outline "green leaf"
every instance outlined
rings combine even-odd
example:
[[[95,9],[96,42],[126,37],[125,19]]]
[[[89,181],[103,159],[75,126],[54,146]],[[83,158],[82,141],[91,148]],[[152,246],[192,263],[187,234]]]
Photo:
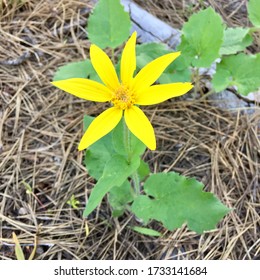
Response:
[[[226,55],[235,54],[238,52],[243,50],[252,43],[253,40],[250,34],[248,34],[250,29],[248,28],[243,28],[237,27],[239,28],[227,28],[224,32],[224,41],[221,47],[220,52],[221,55]]]
[[[158,80],[159,83],[163,84],[179,82],[186,82],[191,80],[191,72],[188,68],[186,69],[181,71],[177,71],[177,70],[172,72],[172,73],[167,71],[161,75],[159,79]]]
[[[209,67],[219,56],[219,52],[223,39],[223,32],[224,28],[222,22],[222,18],[210,7],[193,15],[189,18],[188,22],[184,24],[182,31],[182,38],[181,43],[179,47],[186,61],[186,63],[191,64],[196,67]]]
[[[137,71],[139,71],[141,69],[147,64],[153,60],[153,59],[149,54],[143,53],[141,54],[140,54],[136,56],[137,66]]]
[[[75,78],[85,78],[89,77],[93,75],[94,76],[95,75],[95,71],[89,59],[86,60],[77,62],[73,62],[60,67],[56,72],[54,76],[53,81],[64,80],[64,79]]]
[[[89,18],[88,25],[87,29],[89,38],[92,43],[97,45],[101,48],[112,47],[110,48],[115,48],[122,44],[128,37],[130,33],[131,23],[129,13],[125,12],[123,7],[120,3],[120,0],[99,0],[93,12]]]
[[[212,84],[216,92],[219,92],[223,90],[229,86],[232,82],[232,77],[230,71],[226,69],[223,63],[217,65],[216,73],[214,75],[212,80]]]
[[[214,229],[216,225],[223,216],[229,212],[229,209],[220,202],[212,193],[203,192],[203,184],[193,179],[189,179],[174,172],[169,173],[160,173],[152,175],[148,178],[144,185],[144,190],[146,194],[136,197],[132,205],[132,210],[137,217],[147,223],[151,218],[162,222],[167,229],[172,230],[180,227],[185,223],[187,223],[189,229],[201,233],[204,231]]]
[[[117,186],[121,186],[132,173],[137,170],[140,164],[140,157],[132,158],[131,163],[128,163],[124,156],[116,155],[110,158],[110,160],[106,163],[103,174],[97,183],[92,191],[84,211],[84,217],[88,216],[98,205],[101,201],[105,194],[109,192],[113,187]]]
[[[137,58],[138,56],[147,55],[145,56],[147,57],[143,56],[143,62],[141,61],[137,61],[137,65],[140,68],[144,67],[147,63],[155,59],[160,56],[173,52],[173,50],[169,49],[167,45],[160,43],[144,43],[146,44],[141,44],[136,46],[136,54]]]
[[[113,146],[116,152],[121,155],[127,156],[127,158],[129,154],[129,159],[136,156],[141,155],[143,154],[146,148],[146,147],[136,136],[131,133],[124,123],[124,119],[122,119],[119,123],[115,128],[112,133]],[[130,142],[130,149],[128,152],[124,144],[126,140]]]
[[[163,74],[159,77],[158,82],[163,84],[166,83],[183,82],[190,81],[191,77],[191,73],[185,60],[183,54],[171,63],[166,69]],[[136,47],[137,59],[137,69],[141,70],[140,69],[153,60],[159,57],[168,53],[173,52],[173,50],[168,49],[166,45],[157,43],[148,43],[146,44],[139,45]]]
[[[110,141],[109,140],[110,137],[107,135],[91,146],[86,152],[84,162],[90,176],[97,180],[102,176],[104,168],[107,162],[111,157],[113,153],[108,149],[112,146],[109,146]]]
[[[124,212],[128,203],[132,202],[134,198],[134,192],[129,181],[127,179],[122,185],[118,187],[114,187],[110,190],[108,198],[109,198],[109,202],[112,207],[113,211],[113,216],[116,217],[122,216]]]
[[[158,57],[169,53],[174,52],[174,50],[168,48],[168,46],[164,44],[160,43],[144,43],[146,44],[141,44],[136,46],[137,66],[138,70],[142,68],[147,64]],[[183,60],[181,60],[181,63],[176,62],[181,59],[180,58],[179,56],[171,65],[171,66],[176,65],[175,69],[181,70],[185,68],[186,68],[187,65],[183,65]]]
[[[163,84],[166,83],[182,82],[186,82],[191,80],[191,72],[185,60],[185,56],[186,55],[182,54],[168,67],[167,67],[163,74],[159,77],[158,81]]]
[[[137,171],[138,173],[138,174],[140,181],[142,181],[147,177],[148,177],[150,173],[150,169],[148,163],[147,163],[142,160],[141,159],[140,165]]]
[[[15,253],[17,260],[25,260],[25,257],[22,249],[20,245],[20,243],[14,231],[12,234],[12,235],[15,245]]]
[[[116,152],[117,153],[121,155],[126,156],[127,154],[126,148],[124,142],[125,144],[124,138],[126,137],[125,135],[126,131],[124,129],[124,122],[123,117],[118,124],[114,129],[112,133],[112,140],[113,146]]]
[[[111,158],[115,153],[115,151],[112,144],[112,134],[110,131],[110,133],[106,135],[92,145],[86,150],[84,162],[90,176],[91,176],[97,180],[102,176],[104,168],[105,168],[107,161],[111,159]],[[84,124],[84,131],[85,131],[93,120],[95,118],[85,115],[83,120]]]
[[[84,115],[83,122],[83,128],[84,132],[85,132],[91,123],[94,119],[94,117],[86,115]]]
[[[130,146],[129,157],[124,145],[124,139],[126,131],[124,131],[124,120],[122,119],[113,131],[103,137],[88,148],[86,152],[84,162],[89,174],[97,180],[102,176],[104,168],[107,162],[113,155],[118,154],[124,156],[129,160],[144,153],[146,146],[137,138],[129,131],[129,136]],[[86,130],[94,118],[86,115],[84,117],[84,131]]]
[[[159,237],[163,235],[159,232],[152,229],[141,227],[135,226],[131,226],[133,227],[129,227],[133,230],[139,233],[146,235]]]
[[[255,27],[260,27],[260,0],[250,0],[248,3],[248,16],[250,20]]]
[[[229,86],[236,86],[239,93],[245,95],[251,92],[257,91],[260,86],[260,54],[254,55],[248,55],[241,53],[242,54],[228,56],[223,58],[221,62],[217,65],[217,69],[212,81],[214,89],[218,92],[223,90]]]

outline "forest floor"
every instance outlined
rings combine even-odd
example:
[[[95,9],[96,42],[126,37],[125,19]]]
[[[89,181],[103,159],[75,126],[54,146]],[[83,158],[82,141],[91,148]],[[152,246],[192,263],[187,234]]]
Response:
[[[26,257],[30,255],[36,242],[37,247],[34,259],[184,259],[260,259],[260,185],[259,181],[260,165],[260,142],[259,135],[260,113],[259,106],[234,110],[221,109],[216,103],[222,102],[198,98],[176,99],[154,106],[146,107],[145,112],[151,120],[156,132],[158,148],[155,152],[147,151],[144,156],[152,171],[175,171],[190,177],[194,177],[203,182],[206,191],[213,192],[224,204],[233,209],[218,225],[217,229],[199,235],[188,230],[186,226],[172,232],[168,231],[158,223],[152,221],[148,226],[161,232],[163,236],[159,238],[142,235],[131,230],[129,226],[141,224],[129,213],[118,219],[112,218],[110,207],[105,198],[90,220],[83,220],[82,215],[86,201],[95,182],[87,173],[83,163],[84,153],[77,150],[77,145],[82,135],[84,114],[96,116],[104,109],[104,105],[78,99],[54,88],[50,83],[57,68],[69,62],[87,59],[90,44],[86,37],[85,27],[92,6],[90,1],[74,0],[56,0],[52,1],[40,0],[16,1],[2,1],[0,5],[0,187],[0,259],[16,259],[12,232],[16,233]],[[142,1],[135,1],[148,11],[179,30],[191,14],[211,5],[221,15],[228,26],[249,26],[246,14],[246,1],[236,1],[212,0],[204,1],[152,0]],[[78,209],[73,209],[67,202],[73,194],[80,202]],[[248,50],[253,53],[260,50],[258,45]]]

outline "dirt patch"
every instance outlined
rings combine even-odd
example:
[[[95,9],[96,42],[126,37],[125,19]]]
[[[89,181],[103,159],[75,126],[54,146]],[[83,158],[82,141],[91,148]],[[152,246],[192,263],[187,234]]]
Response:
[[[12,232],[16,232],[27,257],[32,250],[35,237],[38,239],[35,259],[260,259],[259,239],[260,225],[259,157],[260,147],[259,134],[260,112],[258,107],[250,116],[241,111],[231,112],[218,109],[215,103],[204,100],[183,99],[175,99],[145,110],[155,128],[158,144],[158,151],[145,153],[145,157],[154,172],[172,170],[191,177],[195,177],[203,182],[206,190],[215,193],[223,203],[234,210],[221,221],[216,230],[199,235],[187,230],[185,226],[173,232],[169,232],[154,222],[149,225],[164,234],[162,238],[152,238],[135,233],[128,228],[129,225],[140,225],[128,212],[120,219],[111,219],[111,210],[105,200],[88,221],[82,219],[83,209],[94,182],[88,175],[83,164],[84,153],[77,151],[77,145],[82,135],[82,119],[84,114],[97,115],[105,108],[101,105],[81,100],[55,89],[50,83],[57,67],[72,61],[82,60],[88,57],[89,46],[84,28],[91,6],[89,2],[72,0],[42,1],[34,0],[2,7],[0,27],[0,54],[0,196],[0,259],[15,259]],[[73,193],[80,202],[79,210],[73,210],[67,203]],[[184,19],[183,14],[177,9],[179,1],[165,1],[169,5],[173,3],[179,16]],[[161,1],[145,1],[151,4],[150,9]],[[165,5],[159,8],[165,19]],[[85,235],[88,227],[89,235]]]

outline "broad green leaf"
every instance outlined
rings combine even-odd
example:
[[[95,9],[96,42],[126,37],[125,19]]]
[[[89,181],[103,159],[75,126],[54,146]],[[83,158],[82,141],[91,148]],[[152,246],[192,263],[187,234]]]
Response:
[[[158,81],[163,84],[166,83],[182,82],[186,82],[191,80],[191,72],[185,60],[185,54],[181,54],[181,56],[176,59],[164,72],[159,78]]]
[[[138,45],[136,47],[137,65],[137,68],[141,68],[145,66],[146,64],[159,57],[160,56],[173,52],[175,52],[175,50],[169,49],[167,45],[160,43],[148,43],[144,44]],[[182,70],[187,68],[188,64],[185,64],[185,60],[183,59],[183,55],[181,54],[178,58],[174,60],[166,70],[170,68],[171,70],[175,69],[176,70]]]
[[[250,29],[248,28],[243,28],[237,27],[239,28],[227,28],[224,32],[224,40],[220,50],[220,54],[222,55],[226,55],[235,54],[238,52],[243,50],[252,43],[253,40],[250,34],[248,34],[248,33]]]
[[[133,157],[143,154],[146,148],[146,147],[136,136],[131,133],[124,123],[124,119],[123,118],[115,128],[112,133],[113,146],[115,150],[118,154],[126,156],[130,159]],[[127,151],[127,147],[125,146],[125,142],[129,142],[129,151]]]
[[[185,60],[183,54],[171,63],[166,69],[163,74],[159,77],[158,82],[163,84],[166,83],[183,82],[190,81],[191,77],[191,73]],[[173,50],[168,49],[166,45],[162,44],[154,43],[149,43],[147,44],[138,45],[136,49],[137,57],[137,68],[140,69],[150,62],[158,57],[168,53],[173,52]]]
[[[136,55],[138,56],[143,54],[147,55],[147,61],[142,65],[140,66],[142,67],[146,64],[152,60],[157,58],[158,57],[168,53],[173,52],[173,50],[169,49],[167,45],[160,43],[144,43],[146,44],[141,44],[136,46]]]
[[[179,82],[186,82],[191,80],[191,72],[187,67],[187,69],[180,71],[176,70],[175,72],[175,69],[172,73],[167,71],[166,72],[162,74],[158,80],[159,83],[163,84]]]
[[[137,217],[147,223],[151,218],[162,222],[167,229],[172,230],[180,227],[186,222],[189,229],[201,233],[204,231],[214,229],[216,225],[223,216],[229,212],[229,209],[220,202],[212,193],[203,192],[203,184],[193,179],[189,179],[174,172],[169,173],[160,173],[152,175],[148,178],[144,185],[144,190],[146,194],[136,197],[132,205],[132,210]]]
[[[84,162],[89,174],[90,175],[97,180],[102,176],[104,168],[105,168],[107,161],[111,159],[111,158],[115,153],[115,151],[112,144],[112,134],[110,131],[110,133],[106,135],[92,145],[86,150]],[[84,118],[84,131],[85,131],[93,120],[95,118],[85,115]]]
[[[147,64],[153,60],[154,59],[150,56],[148,55],[150,54],[143,53],[141,54],[140,54],[136,56],[137,64],[137,71],[138,71],[142,68]]]
[[[106,163],[103,174],[97,183],[92,191],[84,211],[84,217],[88,216],[98,205],[101,201],[105,195],[107,193],[114,187],[121,186],[132,173],[137,170],[140,164],[140,158],[138,157],[132,159],[131,163],[128,163],[124,156],[116,155],[111,157],[109,161]]]
[[[260,0],[251,0],[249,1],[248,2],[248,16],[250,20],[255,27],[260,27]]]
[[[53,80],[54,81],[62,80],[72,78],[87,78],[95,75],[95,71],[91,64],[90,60],[87,59],[87,60],[76,62],[69,63],[59,68],[58,69],[55,74]]]
[[[147,64],[158,57],[169,53],[172,52],[165,44],[157,43],[146,43],[144,44],[138,45],[136,46],[137,72]]]
[[[140,165],[137,171],[140,181],[143,181],[148,175],[149,177],[150,171],[150,169],[148,163],[147,163],[142,160],[140,161]]]
[[[112,133],[112,140],[113,146],[116,152],[117,153],[124,156],[127,156],[127,151],[125,145],[125,138],[127,137],[126,132],[126,128],[124,128],[124,122],[123,117],[120,122],[118,124],[114,129]],[[130,139],[127,139],[127,141],[130,141]]]
[[[109,202],[112,207],[113,211],[113,216],[116,217],[122,216],[124,212],[128,203],[132,202],[134,198],[134,191],[129,181],[127,179],[122,185],[118,187],[114,187],[110,190],[108,198],[109,198]]]
[[[155,230],[147,228],[135,226],[131,226],[133,227],[129,227],[133,230],[139,233],[146,235],[159,237],[163,235],[159,232]]]
[[[260,87],[260,54],[254,55],[247,55],[242,53],[237,55],[231,55],[223,58],[219,64],[217,64],[217,69],[212,81],[214,88],[217,92],[224,90],[227,86],[235,86],[240,94],[245,95],[251,92],[257,91]]]
[[[146,148],[144,144],[130,132],[129,137],[130,145],[129,158],[124,144],[124,135],[127,131],[124,131],[124,120],[122,119],[114,130],[89,147],[86,151],[84,162],[89,174],[97,180],[102,176],[104,168],[108,160],[115,154],[119,154],[130,160],[135,157],[143,154]],[[86,130],[94,118],[86,115],[84,117],[84,131]]]
[[[94,119],[94,117],[86,115],[84,115],[83,122],[83,128],[84,132],[85,132],[91,123]]]
[[[89,18],[87,29],[89,38],[92,43],[97,45],[101,48],[112,47],[110,48],[115,48],[122,44],[126,40],[130,34],[131,23],[129,13],[125,12],[123,7],[120,3],[120,0],[99,0],[93,12]]]
[[[214,75],[212,80],[212,84],[216,92],[219,92],[223,90],[229,86],[232,85],[232,76],[230,71],[226,69],[223,63],[217,65],[216,73]]]
[[[222,23],[222,18],[210,7],[195,14],[190,17],[187,23],[184,24],[182,31],[181,43],[178,48],[182,51],[182,55],[185,57],[186,63],[191,64],[196,67],[209,67],[219,56],[219,52],[223,39],[223,35],[224,27]]]

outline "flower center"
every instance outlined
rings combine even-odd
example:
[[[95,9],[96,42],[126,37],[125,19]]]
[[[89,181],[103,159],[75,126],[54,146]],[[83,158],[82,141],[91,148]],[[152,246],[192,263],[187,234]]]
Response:
[[[131,107],[135,102],[136,98],[135,99],[135,95],[129,88],[124,85],[120,85],[120,87],[114,91],[111,101],[114,105],[120,109],[124,110]]]

